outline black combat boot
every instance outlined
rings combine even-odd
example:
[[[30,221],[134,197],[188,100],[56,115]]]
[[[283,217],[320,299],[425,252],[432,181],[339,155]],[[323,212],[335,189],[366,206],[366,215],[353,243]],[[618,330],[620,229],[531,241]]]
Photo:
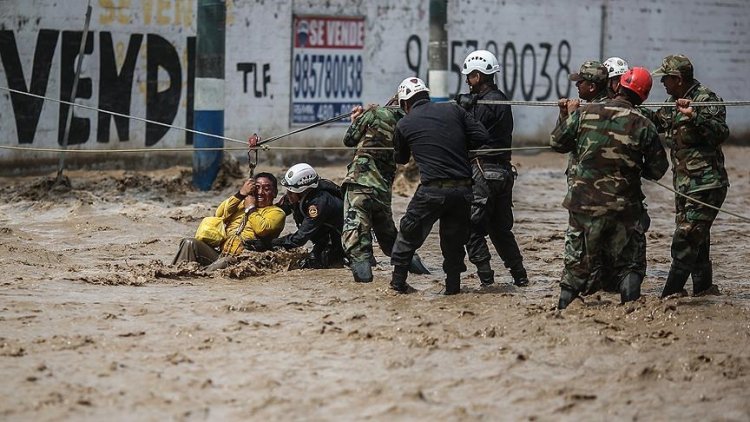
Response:
[[[446,295],[454,295],[460,293],[460,273],[450,273],[446,275],[446,282],[445,280],[446,285],[444,293]]]
[[[410,273],[421,275],[429,275],[430,271],[426,268],[422,262],[420,257],[415,252],[408,268]]]
[[[641,297],[640,288],[643,278],[639,274],[632,272],[629,273],[621,280],[619,288],[621,296],[621,303],[624,304],[624,303],[636,300]]]
[[[561,310],[565,309],[577,296],[577,293],[565,287],[561,287],[561,291],[558,304],[558,309]]]
[[[516,286],[521,287],[528,286],[529,282],[526,270],[521,264],[518,269],[514,269],[510,271],[512,277],[514,281],[513,284]]]
[[[712,264],[710,261],[707,266],[699,269],[692,271],[693,291],[694,296],[697,296],[703,293],[709,291],[713,287],[712,278]]]
[[[476,264],[477,270],[477,275],[480,281],[482,287],[485,287],[494,284],[494,272],[491,268],[489,262],[481,262]]]
[[[410,286],[406,281],[408,274],[408,267],[404,266],[395,266],[392,275],[392,279],[390,283],[390,288],[400,293],[408,293]]]
[[[670,271],[661,296],[663,298],[679,292],[683,291],[688,278],[690,276],[690,272],[686,270],[677,267],[673,264],[670,269]]]
[[[365,261],[359,261],[351,263],[351,270],[353,274],[354,280],[361,283],[368,283],[373,281],[373,277],[372,268],[369,260]]]

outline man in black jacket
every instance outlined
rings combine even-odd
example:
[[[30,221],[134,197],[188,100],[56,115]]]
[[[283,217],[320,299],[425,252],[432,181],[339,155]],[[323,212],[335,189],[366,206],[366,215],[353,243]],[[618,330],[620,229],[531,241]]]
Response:
[[[471,232],[467,246],[469,259],[477,268],[477,274],[483,287],[494,283],[494,272],[490,265],[491,256],[485,239],[488,234],[504,265],[510,270],[515,286],[525,286],[529,283],[522,256],[512,230],[514,219],[512,208],[512,190],[516,173],[511,163],[511,151],[477,152],[470,154],[473,180],[473,199],[471,213]],[[490,141],[479,149],[506,149],[512,146],[513,117],[510,105],[500,104],[477,104],[477,100],[508,100],[505,94],[499,90],[494,80],[494,74],[500,71],[496,57],[490,51],[478,50],[469,54],[465,59],[462,71],[470,88],[470,93],[457,95],[457,102],[489,131]]]
[[[420,184],[400,222],[400,229],[391,256],[391,261],[394,267],[390,288],[405,294],[410,288],[406,282],[409,264],[415,251],[423,244],[436,221],[440,220],[440,243],[446,280],[445,294],[455,294],[460,292],[460,273],[466,270],[464,262],[465,252],[464,248],[469,236],[470,209],[472,197],[471,187],[472,183],[468,151],[489,143],[488,131],[464,110],[455,104],[430,102],[429,90],[421,79],[415,77],[405,79],[399,87],[398,96],[400,106],[407,114],[398,122],[394,135],[394,158],[397,163],[406,164],[412,154],[420,172]]]

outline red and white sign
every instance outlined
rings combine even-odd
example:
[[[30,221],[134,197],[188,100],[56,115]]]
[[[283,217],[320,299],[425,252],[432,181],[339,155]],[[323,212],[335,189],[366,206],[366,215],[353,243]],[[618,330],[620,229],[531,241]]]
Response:
[[[294,48],[300,48],[323,49],[360,49],[364,48],[365,35],[365,23],[364,18],[358,17],[322,17],[296,16],[294,19]]]
[[[353,106],[362,104],[361,99],[363,84],[363,59],[365,35],[365,17],[310,16],[293,16],[293,40],[291,86],[291,124],[307,124],[328,119],[334,116],[349,112]],[[342,120],[341,124],[347,123]]]

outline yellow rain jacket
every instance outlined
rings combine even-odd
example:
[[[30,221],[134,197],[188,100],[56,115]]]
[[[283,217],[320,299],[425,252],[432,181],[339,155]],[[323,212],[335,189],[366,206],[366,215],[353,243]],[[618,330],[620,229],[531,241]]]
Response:
[[[277,238],[284,228],[286,215],[282,209],[274,205],[262,208],[258,208],[249,214],[245,227],[239,235],[235,234],[242,222],[244,215],[244,200],[233,195],[221,203],[215,213],[216,217],[223,217],[225,222],[227,237],[221,245],[221,252],[228,254],[239,255],[244,249],[243,240],[251,240],[259,237]]]

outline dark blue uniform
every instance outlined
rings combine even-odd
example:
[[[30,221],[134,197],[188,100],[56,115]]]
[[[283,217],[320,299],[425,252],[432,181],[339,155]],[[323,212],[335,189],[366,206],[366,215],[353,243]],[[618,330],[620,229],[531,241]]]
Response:
[[[471,232],[467,247],[470,261],[477,266],[479,277],[483,284],[492,284],[494,274],[489,264],[491,257],[485,238],[488,234],[506,268],[509,268],[516,284],[523,285],[527,283],[527,277],[519,247],[512,231],[514,220],[512,209],[512,189],[514,185],[515,173],[510,161],[511,150],[486,153],[479,152],[471,154],[473,186],[473,198],[471,216]],[[510,148],[512,144],[513,118],[510,105],[488,104],[477,104],[473,100],[468,107],[468,112],[488,130],[491,141],[479,149],[491,149]],[[475,96],[476,100],[509,100],[494,84],[491,89]]]
[[[321,179],[318,186],[305,192],[301,201],[294,207],[286,205],[282,206],[288,214],[292,212],[298,231],[270,241],[273,247],[282,247],[286,249],[301,247],[309,241],[313,242],[313,248],[309,258],[303,267],[312,268],[329,268],[343,265],[343,259],[344,255],[341,240],[341,235],[343,227],[343,203],[340,188],[329,180]]]
[[[400,230],[390,259],[394,267],[394,281],[399,273],[405,282],[406,270],[416,250],[422,245],[436,221],[440,220],[440,245],[444,260],[443,269],[447,276],[445,293],[457,293],[460,288],[460,273],[466,270],[464,246],[468,240],[469,232],[471,193],[471,169],[469,163],[468,150],[489,143],[488,132],[464,110],[456,105],[448,103],[432,103],[426,99],[415,102],[410,112],[398,122],[394,136],[395,162],[405,165],[412,154],[420,172],[420,184],[400,222]]]

